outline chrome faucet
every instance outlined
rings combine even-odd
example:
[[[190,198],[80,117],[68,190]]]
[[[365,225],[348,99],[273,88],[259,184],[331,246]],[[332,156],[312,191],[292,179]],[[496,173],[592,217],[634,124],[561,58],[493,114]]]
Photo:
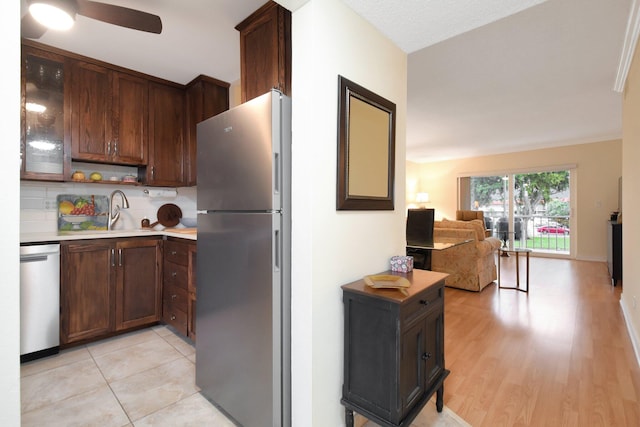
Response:
[[[110,194],[109,213],[108,226],[108,230],[111,230],[113,226],[119,218],[121,209],[129,209],[129,203],[127,199],[125,194],[120,190],[115,190]],[[122,208],[120,205],[116,204],[114,209],[114,196],[118,194],[121,196],[122,202]]]

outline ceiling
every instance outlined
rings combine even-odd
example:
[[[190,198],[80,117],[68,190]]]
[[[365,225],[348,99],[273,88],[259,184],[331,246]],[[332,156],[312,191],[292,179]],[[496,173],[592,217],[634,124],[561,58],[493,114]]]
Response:
[[[422,162],[615,139],[621,137],[622,95],[613,89],[632,0],[342,0],[408,53],[407,160]],[[159,15],[163,22],[163,34],[155,35],[118,27],[78,16],[74,27],[66,33],[48,32],[37,41],[183,84],[202,73],[231,83],[239,79],[239,36],[234,27],[267,0],[153,0],[103,0],[103,2],[125,6]],[[291,8],[303,4],[307,0],[281,0],[281,4]],[[22,0],[22,14],[26,13],[26,0]]]

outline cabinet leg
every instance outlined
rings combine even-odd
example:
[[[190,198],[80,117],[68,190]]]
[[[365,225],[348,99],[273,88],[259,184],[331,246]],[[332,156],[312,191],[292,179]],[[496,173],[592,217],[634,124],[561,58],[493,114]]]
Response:
[[[345,408],[345,419],[346,427],[353,427],[354,425],[354,413],[352,410]]]
[[[443,408],[443,399],[444,385],[443,385],[437,390],[436,395],[436,408],[438,413],[442,412]]]

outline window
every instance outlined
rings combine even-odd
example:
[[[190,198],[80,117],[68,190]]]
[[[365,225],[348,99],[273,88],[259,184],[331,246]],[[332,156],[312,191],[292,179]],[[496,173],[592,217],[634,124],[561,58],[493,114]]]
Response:
[[[491,230],[493,235],[503,240],[505,246],[529,248],[537,252],[562,254],[566,255],[570,253],[571,239],[571,190],[570,169],[523,173],[507,173],[503,175],[459,177],[459,209],[483,210],[486,227]]]

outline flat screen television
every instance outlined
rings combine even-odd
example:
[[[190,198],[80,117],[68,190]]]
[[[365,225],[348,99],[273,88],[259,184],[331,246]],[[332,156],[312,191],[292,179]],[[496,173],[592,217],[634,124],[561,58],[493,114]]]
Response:
[[[406,227],[406,234],[407,246],[416,247],[432,247],[434,242],[433,236],[434,232],[434,209],[409,209],[408,211]]]

